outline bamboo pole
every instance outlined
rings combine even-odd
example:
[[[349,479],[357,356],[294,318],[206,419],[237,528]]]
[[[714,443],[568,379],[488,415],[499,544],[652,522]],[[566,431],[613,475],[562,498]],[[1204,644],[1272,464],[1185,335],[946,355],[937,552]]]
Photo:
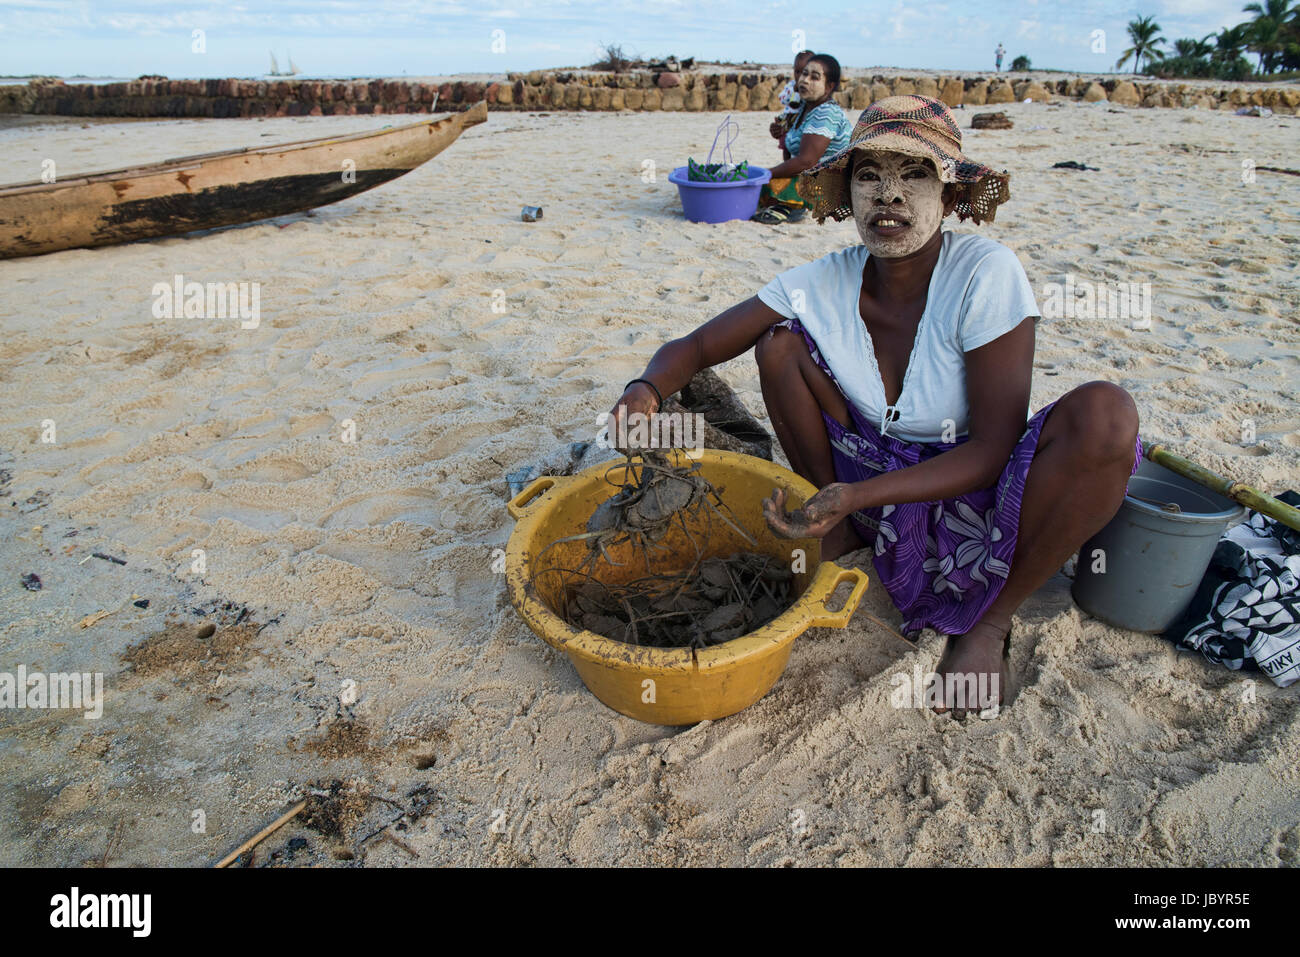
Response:
[[[259,843],[293,818],[305,808],[307,802],[304,798],[266,827],[250,838],[215,865],[215,868],[225,868],[235,861],[244,853]]]
[[[1273,518],[1294,529],[1300,530],[1300,510],[1253,488],[1218,474],[1168,450],[1161,445],[1153,443],[1144,443],[1144,454],[1147,459],[1166,468],[1248,508]]]

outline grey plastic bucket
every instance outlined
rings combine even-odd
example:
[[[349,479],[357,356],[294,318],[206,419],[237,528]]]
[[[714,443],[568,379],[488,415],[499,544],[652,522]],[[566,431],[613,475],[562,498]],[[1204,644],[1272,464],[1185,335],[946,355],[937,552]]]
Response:
[[[1162,633],[1189,605],[1225,530],[1244,516],[1245,508],[1157,464],[1144,460],[1130,480],[1126,497],[1116,517],[1081,547],[1072,594],[1077,604],[1089,614],[1107,623],[1139,632]],[[1153,503],[1177,503],[1181,512],[1166,511]]]

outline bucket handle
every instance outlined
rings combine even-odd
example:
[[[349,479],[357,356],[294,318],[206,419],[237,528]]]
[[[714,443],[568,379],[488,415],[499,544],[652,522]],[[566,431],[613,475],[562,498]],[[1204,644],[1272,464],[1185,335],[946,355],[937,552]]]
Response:
[[[706,161],[706,167],[712,163],[712,158],[720,137],[726,132],[726,138],[723,144],[721,160],[724,167],[735,166],[732,161],[731,146],[739,136],[741,126],[728,114],[718,128]]]
[[[531,503],[544,492],[560,483],[560,477],[552,476],[541,476],[531,483],[507,503],[507,508],[511,516],[518,521],[528,514],[528,508]]]
[[[865,572],[856,568],[846,569],[833,562],[828,561],[822,563],[805,596],[816,609],[810,612],[808,627],[820,627],[843,628],[847,626],[869,584],[869,578]],[[836,611],[826,609],[826,603],[840,584],[851,581],[855,583],[842,608]]]

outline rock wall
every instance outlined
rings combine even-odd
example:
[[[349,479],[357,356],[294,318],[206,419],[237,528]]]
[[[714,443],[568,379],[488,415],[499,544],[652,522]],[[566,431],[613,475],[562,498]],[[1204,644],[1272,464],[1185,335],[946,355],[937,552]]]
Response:
[[[462,110],[484,98],[492,110],[780,111],[779,92],[790,74],[777,72],[651,73],[539,72],[509,75],[497,82],[376,80],[325,81],[307,80],[264,81],[235,79],[177,80],[158,78],[96,85],[41,79],[0,89],[0,112],[80,116],[223,117],[421,113]],[[1070,99],[1092,102],[1106,100],[1118,105],[1236,110],[1240,106],[1257,105],[1293,115],[1300,106],[1300,85],[1179,83],[1172,81],[1135,82],[1113,77],[1042,79],[930,75],[850,78],[836,98],[846,110],[857,111],[890,94],[915,93],[936,97],[951,106]]]

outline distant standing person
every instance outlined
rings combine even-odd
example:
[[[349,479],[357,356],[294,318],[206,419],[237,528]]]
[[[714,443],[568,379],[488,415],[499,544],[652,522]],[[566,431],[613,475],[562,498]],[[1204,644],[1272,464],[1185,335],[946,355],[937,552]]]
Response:
[[[843,110],[832,98],[841,85],[841,69],[837,59],[827,54],[816,54],[809,58],[798,77],[797,86],[801,104],[785,135],[784,161],[770,170],[771,180],[761,188],[759,209],[751,219],[774,226],[804,218],[808,204],[794,187],[799,174],[848,146],[851,126]]]
[[[777,139],[782,150],[786,149],[785,136],[800,108],[801,102],[797,87],[797,83],[801,73],[808,60],[814,56],[814,51],[805,50],[796,55],[794,60],[792,76],[779,95],[784,109],[772,123],[769,129],[772,136]]]
[[[1006,51],[1001,43],[999,43],[995,51],[996,70],[1000,72]]]

